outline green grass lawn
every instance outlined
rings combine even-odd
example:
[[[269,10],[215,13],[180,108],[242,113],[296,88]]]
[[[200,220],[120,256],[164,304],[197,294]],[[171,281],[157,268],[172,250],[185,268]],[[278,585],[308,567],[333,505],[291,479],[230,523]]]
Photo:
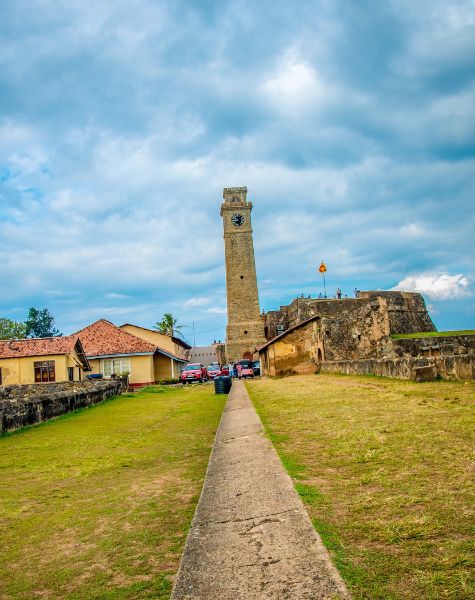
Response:
[[[185,388],[152,387],[135,394],[127,394],[104,403],[0,438],[0,599],[113,599],[168,598],[204,478],[210,451],[226,396],[215,396],[212,386],[189,386]]]
[[[438,382],[419,384],[415,382],[365,376],[311,375],[277,379],[257,380],[246,384],[267,431],[305,504],[314,523],[356,599],[440,599],[467,600],[475,598],[474,567],[474,484],[473,471],[475,419],[475,383]]]
[[[391,337],[393,339],[413,339],[431,337],[461,336],[464,335],[475,335],[475,330],[453,330],[449,331],[438,332],[440,331],[432,332],[424,332],[405,334],[392,334]]]

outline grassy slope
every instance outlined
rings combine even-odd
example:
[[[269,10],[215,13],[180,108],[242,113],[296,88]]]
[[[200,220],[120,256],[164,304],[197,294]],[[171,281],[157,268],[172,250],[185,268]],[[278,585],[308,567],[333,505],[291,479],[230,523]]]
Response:
[[[452,331],[448,331],[438,332],[440,331],[432,332],[425,332],[405,334],[392,334],[391,337],[393,339],[413,339],[429,337],[441,337],[454,336],[471,335],[475,335],[475,330],[454,330]]]
[[[169,598],[171,578],[176,571],[204,477],[210,450],[226,396],[215,396],[210,386],[194,386],[186,389],[152,388],[133,395],[127,395],[23,431],[0,437],[0,598],[30,599],[36,597],[75,599]]]
[[[468,600],[475,597],[475,582],[470,577],[474,564],[473,542],[474,504],[474,486],[470,474],[473,458],[475,422],[474,414],[475,384],[439,382],[425,384],[381,378],[331,375],[319,375],[250,382],[248,388],[268,433],[290,473],[315,525],[356,598],[383,600],[409,598]]]

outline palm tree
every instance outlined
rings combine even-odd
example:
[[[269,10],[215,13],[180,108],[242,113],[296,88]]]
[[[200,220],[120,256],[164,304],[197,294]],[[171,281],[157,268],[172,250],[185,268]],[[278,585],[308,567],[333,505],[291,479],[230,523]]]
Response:
[[[173,336],[180,331],[177,331],[183,327],[177,324],[177,319],[175,319],[171,313],[165,313],[161,321],[158,322],[152,327],[161,333],[167,335]]]

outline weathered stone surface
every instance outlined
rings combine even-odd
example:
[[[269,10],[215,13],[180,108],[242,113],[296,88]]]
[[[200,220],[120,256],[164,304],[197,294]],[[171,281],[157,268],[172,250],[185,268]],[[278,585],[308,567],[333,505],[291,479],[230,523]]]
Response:
[[[475,336],[469,335],[392,339],[391,333],[416,333],[435,330],[421,295],[407,292],[362,292],[358,299],[324,300],[297,298],[288,306],[266,314],[266,335],[276,334],[278,325],[283,325],[287,331],[260,348],[261,371],[267,375],[282,375],[309,371],[309,363],[313,361],[317,370],[323,360],[323,371],[350,373],[371,373],[393,377],[416,378],[414,369],[434,365],[435,375],[449,379],[473,379],[471,358],[475,353]],[[423,370],[416,376],[422,377]]]
[[[429,365],[427,366],[414,367],[413,372],[413,378],[418,382],[422,382],[431,381],[435,380],[437,375],[436,370],[434,365]]]
[[[429,366],[435,370],[435,376],[450,380],[475,380],[475,354],[423,357],[409,357],[394,359],[368,359],[345,361],[324,361],[321,366],[321,373],[368,374],[406,379],[414,379],[416,369]]]
[[[172,596],[172,600],[248,600],[279,599],[298,600],[349,599],[350,595],[331,561],[271,443],[263,434],[262,426],[242,383],[234,382],[215,440],[201,497],[192,524]]]
[[[382,299],[386,301],[386,309],[388,314],[389,330],[390,334],[401,333],[415,333],[427,331],[437,331],[428,312],[422,295],[418,293],[397,291],[368,291],[366,292],[360,292],[360,298],[370,302]]]
[[[475,335],[462,335],[458,336],[449,336],[417,338],[408,338],[391,340],[391,347],[384,353],[388,357],[401,358],[407,356],[419,357],[462,355],[475,353]]]
[[[0,387],[0,432],[10,431],[46,420],[102,401],[108,398],[120,394],[124,389],[124,381],[117,380],[99,381],[68,382],[11,386]]]
[[[224,201],[221,206],[221,215],[223,219],[225,250],[225,256],[228,322],[226,332],[226,362],[238,361],[248,352],[252,354],[257,346],[265,342],[264,331],[264,324],[260,314],[251,222],[252,203],[247,200],[247,188],[243,187],[224,188],[223,195]],[[234,215],[238,216],[243,219],[241,226],[233,223]]]
[[[381,314],[372,318],[379,320],[383,336],[398,333],[414,333],[426,331],[435,331],[436,329],[430,318],[422,296],[418,293],[391,291],[366,291],[360,293],[359,298],[327,299],[296,298],[287,306],[282,306],[279,311],[271,311],[265,314],[265,331],[266,339],[273,339],[279,332],[276,326],[281,325],[286,330],[316,315],[327,319],[331,322],[345,321],[351,324],[355,330],[360,328],[364,334],[364,315],[370,315],[371,311],[375,311]]]

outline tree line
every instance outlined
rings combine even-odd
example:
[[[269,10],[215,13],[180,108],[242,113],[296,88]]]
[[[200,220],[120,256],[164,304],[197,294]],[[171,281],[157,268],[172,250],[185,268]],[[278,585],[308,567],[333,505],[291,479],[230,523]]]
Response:
[[[39,309],[32,307],[29,310],[27,319],[23,322],[17,321],[4,317],[0,317],[0,340],[53,337],[62,336],[62,334],[55,326],[55,320],[47,308]],[[180,330],[182,326],[177,324],[177,319],[175,319],[171,313],[165,313],[161,321],[155,323],[153,328],[161,333],[166,334],[171,336],[178,335],[182,336]]]
[[[54,318],[47,308],[39,309],[32,307],[29,310],[27,318],[24,322],[17,321],[4,317],[0,317],[0,340],[53,337],[62,336],[62,334],[55,326]]]

